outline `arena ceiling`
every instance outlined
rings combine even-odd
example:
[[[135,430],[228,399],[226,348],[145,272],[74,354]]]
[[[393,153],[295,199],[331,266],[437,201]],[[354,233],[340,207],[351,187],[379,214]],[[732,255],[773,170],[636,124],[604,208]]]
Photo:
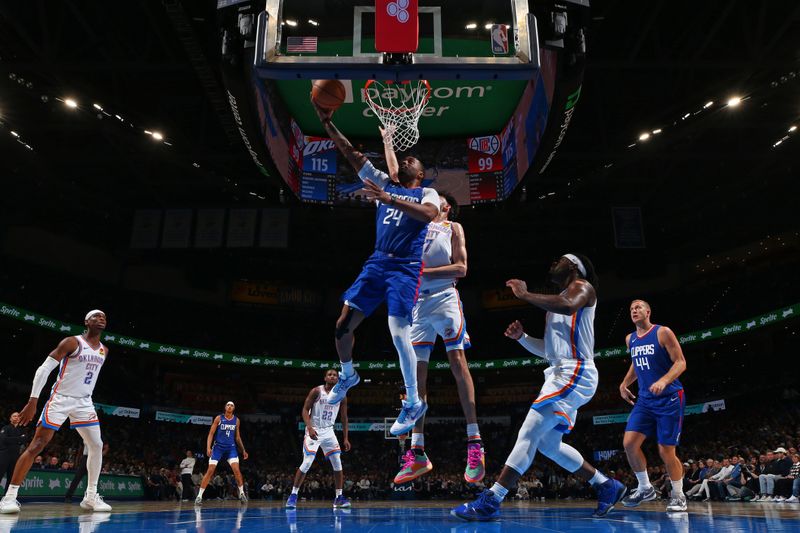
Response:
[[[797,2],[732,0],[724,3],[658,0],[651,2],[595,0],[588,47],[589,57],[581,99],[555,161],[542,176],[529,176],[525,188],[502,205],[477,208],[466,214],[472,245],[499,248],[510,241],[553,252],[565,244],[602,256],[614,257],[611,207],[636,206],[643,210],[648,256],[627,253],[616,261],[641,261],[641,268],[676,259],[674,254],[699,257],[794,227],[794,196],[785,193],[798,173],[798,138],[787,130],[800,122],[800,6]],[[262,176],[250,161],[237,131],[216,66],[219,56],[214,26],[215,2],[144,1],[112,4],[73,0],[53,2],[37,1],[0,3],[0,141],[5,189],[2,222],[38,224],[89,236],[113,248],[126,248],[133,210],[146,207],[271,206],[284,201],[280,179]],[[364,221],[363,212],[299,206],[292,223],[308,235],[309,245],[329,247],[328,233],[314,229],[332,222]],[[736,108],[726,104],[734,95],[744,98]],[[168,144],[154,141],[152,132],[161,132]],[[75,99],[78,110],[63,105],[67,98]],[[372,237],[368,230],[362,237],[367,250]],[[500,250],[492,263],[506,258]]]

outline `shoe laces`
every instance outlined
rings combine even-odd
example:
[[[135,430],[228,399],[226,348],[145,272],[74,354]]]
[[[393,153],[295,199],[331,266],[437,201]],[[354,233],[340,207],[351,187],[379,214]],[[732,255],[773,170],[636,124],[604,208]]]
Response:
[[[415,460],[415,454],[412,450],[408,450],[403,457],[403,469],[409,468],[414,464]]]
[[[469,467],[473,469],[479,467],[483,455],[482,451],[479,445],[470,445],[468,448],[467,463]]]

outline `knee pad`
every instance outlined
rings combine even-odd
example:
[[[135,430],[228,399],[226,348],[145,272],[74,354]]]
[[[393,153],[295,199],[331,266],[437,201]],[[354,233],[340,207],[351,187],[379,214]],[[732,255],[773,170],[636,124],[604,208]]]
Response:
[[[315,455],[304,455],[303,461],[298,469],[305,474],[308,472],[312,465],[315,459]]]
[[[335,331],[335,339],[340,340],[345,334],[349,333],[349,325],[352,318],[353,312],[352,308],[348,307],[348,310],[342,320],[341,324],[337,324]]]
[[[339,453],[335,453],[329,456],[329,457],[333,470],[337,472],[342,470],[342,467],[341,456]]]

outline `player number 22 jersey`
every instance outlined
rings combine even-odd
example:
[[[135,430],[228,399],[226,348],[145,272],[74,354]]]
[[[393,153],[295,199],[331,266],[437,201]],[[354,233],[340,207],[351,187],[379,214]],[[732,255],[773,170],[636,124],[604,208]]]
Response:
[[[91,396],[101,369],[106,359],[107,349],[102,343],[96,348],[90,346],[82,336],[74,336],[78,343],[78,348],[72,353],[63,358],[60,363],[58,377],[52,388],[52,394],[58,393],[65,396],[78,397],[84,397]]]
[[[339,411],[340,403],[332,405],[328,403],[328,398],[329,394],[325,389],[324,385],[318,386],[319,392],[317,399],[314,403],[311,412],[311,422],[313,427],[317,430],[333,427]]]

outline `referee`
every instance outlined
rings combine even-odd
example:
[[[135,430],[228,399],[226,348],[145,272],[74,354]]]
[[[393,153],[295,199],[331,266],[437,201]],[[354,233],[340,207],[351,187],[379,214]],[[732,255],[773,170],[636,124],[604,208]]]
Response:
[[[10,417],[10,423],[4,426],[0,430],[0,478],[5,474],[6,478],[6,489],[11,479],[15,465],[20,454],[21,447],[26,441],[29,435],[29,428],[23,426],[19,426],[20,418],[18,412],[13,412]]]

